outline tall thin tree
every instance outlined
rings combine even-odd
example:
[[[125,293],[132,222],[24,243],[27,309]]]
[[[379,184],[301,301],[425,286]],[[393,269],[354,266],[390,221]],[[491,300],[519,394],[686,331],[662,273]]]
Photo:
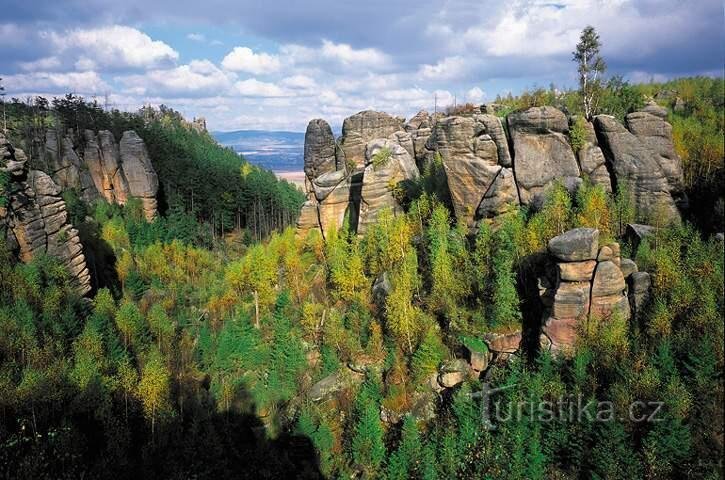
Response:
[[[601,92],[602,77],[606,69],[606,65],[600,54],[601,42],[598,34],[593,26],[587,26],[581,33],[580,40],[573,54],[573,61],[577,62],[578,66],[580,89],[584,114],[590,120],[597,110]]]

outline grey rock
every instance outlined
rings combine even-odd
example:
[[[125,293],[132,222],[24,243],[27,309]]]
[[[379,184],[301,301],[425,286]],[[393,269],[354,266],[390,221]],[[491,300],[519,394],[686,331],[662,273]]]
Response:
[[[672,188],[660,163],[660,158],[638,137],[626,129],[611,116],[600,115],[594,118],[595,129],[599,139],[602,150],[614,174],[616,185],[625,185],[632,196],[639,216],[662,216],[667,220],[679,220],[679,214],[671,193]]]
[[[391,116],[386,113],[367,110],[360,112],[344,120],[342,128],[342,138],[340,142],[340,148],[337,152],[337,165],[352,165],[355,171],[361,171],[365,165],[365,151],[367,143],[371,140],[378,138],[387,138],[394,133],[404,129],[402,119]]]
[[[129,195],[141,199],[145,215],[148,221],[155,219],[157,212],[157,201],[156,196],[159,184],[157,175],[153,167],[144,142],[134,131],[125,131],[119,144],[120,158],[123,170],[123,176],[127,182]]]
[[[599,230],[591,228],[576,228],[551,239],[548,243],[548,250],[553,256],[562,261],[569,262],[576,262],[596,259],[599,247]]]
[[[304,169],[305,173],[309,179],[314,179],[324,174],[337,170],[335,139],[330,126],[325,120],[319,119],[314,119],[309,122],[305,133],[304,154]]]
[[[559,181],[571,191],[575,190],[581,182],[579,166],[567,139],[568,121],[562,112],[552,107],[533,107],[527,110],[510,114],[508,118],[509,129],[513,143],[515,163],[514,172],[519,190],[521,203],[525,205],[533,204],[537,205],[542,202],[545,194],[555,181]]]
[[[630,259],[622,258],[619,267],[625,279],[634,273],[638,272],[638,268],[635,262]]]

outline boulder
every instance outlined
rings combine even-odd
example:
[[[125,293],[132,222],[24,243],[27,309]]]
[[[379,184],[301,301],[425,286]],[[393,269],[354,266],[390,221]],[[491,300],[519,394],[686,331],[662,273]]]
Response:
[[[636,253],[640,245],[644,239],[652,235],[656,232],[656,227],[642,224],[627,224],[625,230],[625,237],[631,246],[632,248],[632,252]]]
[[[557,319],[580,319],[586,317],[589,311],[590,301],[590,282],[561,282],[557,288],[554,297],[554,301],[551,310],[551,317]]]
[[[633,316],[638,319],[641,314],[642,310],[650,298],[651,280],[649,273],[643,271],[641,272],[638,271],[631,274],[628,279],[629,289],[629,301]]]
[[[591,280],[595,268],[597,264],[597,262],[593,260],[588,260],[586,261],[576,262],[558,263],[558,269],[560,280],[571,282],[587,282]]]
[[[514,170],[522,205],[540,204],[547,189],[556,181],[562,182],[570,191],[574,191],[581,182],[579,166],[567,139],[568,121],[564,113],[553,107],[533,107],[523,111],[513,113],[508,116],[508,123],[513,143],[515,163]]]
[[[522,337],[520,330],[516,332],[508,333],[490,333],[484,335],[484,340],[490,351],[497,354],[509,354],[516,353],[519,349]]]
[[[314,384],[310,389],[308,393],[308,396],[311,401],[319,401],[329,397],[335,393],[341,390],[345,387],[345,383],[343,375],[340,372],[336,372],[331,374]]]
[[[324,174],[337,170],[335,139],[330,126],[325,120],[319,119],[314,119],[309,122],[305,133],[304,154],[304,170],[307,177],[312,180]]]
[[[597,257],[597,261],[604,261],[611,260],[615,257],[614,256],[612,249],[608,246],[605,245],[600,248],[599,253]]]
[[[381,311],[384,309],[386,300],[388,296],[392,290],[392,286],[390,282],[389,277],[387,272],[383,272],[376,278],[373,284],[372,289],[372,296],[373,300],[378,307]]]
[[[349,176],[344,181],[340,183],[326,196],[324,201],[318,204],[318,212],[319,224],[322,231],[323,235],[333,227],[339,229],[343,224],[346,212],[351,205],[350,193],[351,189],[351,181]]]
[[[469,368],[468,363],[461,359],[456,359],[456,360],[445,362],[441,368],[441,371],[438,377],[438,383],[445,388],[451,388],[463,382],[468,377]]]
[[[634,273],[638,271],[638,268],[635,262],[630,259],[625,258],[621,259],[619,267],[622,273],[622,274],[625,279]]]
[[[561,319],[553,318],[548,318],[542,328],[544,348],[553,352],[562,352],[567,353],[574,344],[577,336],[577,329],[578,321],[573,318],[565,318]]]
[[[340,143],[340,148],[337,152],[337,165],[350,165],[356,171],[361,171],[365,166],[365,156],[366,146],[369,141],[378,138],[387,138],[394,133],[404,129],[402,120],[386,113],[367,110],[360,112],[343,120],[342,137]]]
[[[622,293],[626,286],[625,280],[621,270],[611,261],[599,262],[596,268],[591,292],[592,297],[602,297]]]
[[[594,118],[594,124],[601,148],[614,175],[614,184],[626,186],[633,199],[639,216],[653,216],[662,217],[666,220],[679,220],[679,213],[677,209],[671,192],[672,188],[660,163],[660,158],[639,138],[628,130],[613,117],[604,115],[600,115]]]
[[[548,243],[548,252],[560,261],[569,262],[577,262],[596,259],[599,247],[599,230],[591,228],[576,228],[553,238]]]
[[[156,196],[159,186],[158,177],[154,169],[144,142],[135,131],[130,130],[123,133],[119,146],[120,158],[123,169],[123,175],[128,185],[128,194],[141,200],[146,218],[149,222],[157,216],[157,201]]]

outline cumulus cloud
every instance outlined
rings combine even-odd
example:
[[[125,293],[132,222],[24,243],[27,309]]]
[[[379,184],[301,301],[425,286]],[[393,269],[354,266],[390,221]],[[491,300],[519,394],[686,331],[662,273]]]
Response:
[[[321,64],[333,64],[337,66],[346,68],[378,70],[392,67],[392,59],[386,54],[375,48],[363,48],[357,49],[346,43],[336,43],[323,39],[320,46],[313,47],[294,44],[283,45],[280,49],[280,53],[289,63],[298,65]]]
[[[235,47],[230,53],[226,55],[222,61],[222,65],[225,69],[236,72],[245,72],[257,75],[267,74],[275,72],[279,70],[281,65],[279,58],[275,55],[271,55],[266,53],[256,53],[247,47]]]
[[[468,64],[471,60],[467,60],[461,56],[454,56],[445,58],[433,65],[426,64],[421,66],[419,74],[428,79],[444,80],[448,80],[463,76],[467,72]]]
[[[290,95],[281,88],[273,83],[263,82],[251,77],[250,79],[239,81],[234,84],[235,89],[238,94],[247,97],[282,97]]]
[[[466,92],[465,99],[466,102],[479,103],[483,101],[486,97],[485,92],[481,88],[477,87],[473,87]]]
[[[119,81],[127,86],[129,91],[141,95],[191,96],[206,95],[215,95],[229,90],[232,84],[232,78],[210,61],[205,59],[203,60],[194,60],[187,64],[168,69],[160,69],[148,71],[144,74],[118,77]]]
[[[190,33],[186,35],[186,38],[192,41],[197,42],[203,43],[206,42],[206,37],[204,34],[198,33]]]
[[[87,29],[76,29],[64,32],[43,32],[45,36],[59,54],[76,55],[83,66],[88,67],[92,65],[112,69],[135,68],[148,68],[173,64],[179,57],[179,53],[167,44],[158,40],[154,40],[146,34],[132,27],[116,25],[106,27]]]

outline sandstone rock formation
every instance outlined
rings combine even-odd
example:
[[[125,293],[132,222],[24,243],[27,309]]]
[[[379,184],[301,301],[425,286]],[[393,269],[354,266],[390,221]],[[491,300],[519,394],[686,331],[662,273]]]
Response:
[[[362,170],[365,166],[365,153],[367,143],[371,140],[379,138],[387,138],[395,132],[404,130],[402,119],[380,112],[367,110],[356,114],[344,120],[342,128],[342,137],[337,160],[339,165],[349,165],[356,171]]]
[[[42,253],[57,257],[70,274],[76,290],[82,295],[90,291],[90,276],[78,233],[69,222],[65,203],[60,195],[62,189],[43,171],[28,169],[26,155],[20,150],[15,150],[5,138],[0,134],[0,169],[10,175],[10,186],[7,192],[7,206],[0,209],[0,232],[4,237],[10,250],[16,254],[21,261],[28,262]]]
[[[308,200],[303,207],[298,224],[301,233],[313,228],[325,229],[333,225],[340,226],[346,212],[350,213],[351,225],[361,234],[384,207],[399,212],[400,206],[392,193],[396,183],[418,177],[411,167],[414,163],[422,173],[434,158],[441,159],[456,219],[474,231],[482,221],[496,225],[500,218],[521,205],[538,206],[553,182],[560,182],[573,192],[585,177],[610,192],[621,186],[627,187],[640,217],[655,215],[669,219],[679,220],[678,208],[687,206],[683,192],[681,163],[673,148],[671,126],[665,121],[666,111],[655,105],[648,105],[641,111],[627,115],[626,127],[612,117],[598,116],[593,123],[586,122],[584,143],[575,155],[569,143],[569,124],[576,121],[554,107],[534,107],[507,115],[508,131],[496,115],[474,113],[447,117],[440,113],[432,114],[422,111],[405,123],[400,119],[381,112],[363,111],[348,118],[343,122],[342,136],[336,141],[329,125],[322,119],[313,120],[306,131],[305,166]],[[384,169],[371,167],[371,151],[384,148],[394,151],[395,161]]]
[[[589,178],[593,185],[601,185],[607,193],[612,191],[611,179],[607,170],[605,157],[598,143],[592,122],[584,121],[586,135],[584,143],[577,153],[581,173]],[[571,121],[576,121],[576,118]]]
[[[646,299],[649,285],[645,280],[639,280],[634,288],[628,288],[627,279],[636,274],[637,267],[631,260],[620,258],[620,246],[616,243],[600,246],[598,229],[578,228],[564,233],[550,240],[547,246],[552,267],[547,276],[539,280],[541,298],[544,309],[542,345],[555,351],[566,351],[575,343],[578,325],[593,317],[605,320],[615,314],[629,318],[634,307],[640,310]]]
[[[505,166],[512,162],[499,118],[488,115],[447,117],[437,122],[433,132],[426,145],[428,150],[437,152],[441,156],[457,220],[465,223],[470,228],[474,227],[477,220],[495,217],[518,205],[518,195],[511,170]]]
[[[594,124],[600,144],[614,175],[613,182],[615,186],[626,186],[632,196],[639,215],[644,216],[662,216],[666,219],[679,219],[679,214],[672,194],[679,187],[670,184],[667,175],[660,162],[665,160],[653,151],[642,139],[648,128],[645,123],[657,118],[650,114],[643,114],[647,117],[636,115],[630,118],[640,133],[639,137],[628,130],[613,117],[602,115],[595,117]],[[656,142],[650,138],[650,146]]]
[[[62,189],[73,188],[78,190],[84,200],[91,201],[103,198],[112,203],[125,204],[131,196],[140,198],[147,219],[152,220],[157,214],[157,205],[158,179],[143,141],[134,131],[127,131],[122,134],[121,142],[117,142],[111,132],[104,130],[97,132],[86,129],[83,133],[83,147],[75,145],[73,131],[62,132],[55,129],[46,130],[44,145],[44,158],[39,167],[46,171]]]
[[[510,114],[507,119],[514,146],[514,171],[519,191],[521,203],[525,205],[540,204],[547,189],[556,180],[560,180],[569,190],[574,190],[581,182],[579,167],[567,137],[569,127],[566,116],[555,107],[532,107],[527,110]]]
[[[127,194],[141,200],[145,216],[150,222],[157,214],[157,201],[156,196],[159,184],[157,175],[153,167],[144,142],[134,131],[125,131],[122,136],[119,146],[122,173],[128,187]]]
[[[388,139],[375,139],[367,143],[366,150],[366,164],[363,175],[360,208],[357,229],[358,233],[363,234],[368,226],[374,224],[377,220],[378,214],[386,208],[390,209],[394,214],[402,213],[402,208],[394,195],[394,191],[400,182],[417,179],[419,175],[418,169],[411,153],[398,142]]]

